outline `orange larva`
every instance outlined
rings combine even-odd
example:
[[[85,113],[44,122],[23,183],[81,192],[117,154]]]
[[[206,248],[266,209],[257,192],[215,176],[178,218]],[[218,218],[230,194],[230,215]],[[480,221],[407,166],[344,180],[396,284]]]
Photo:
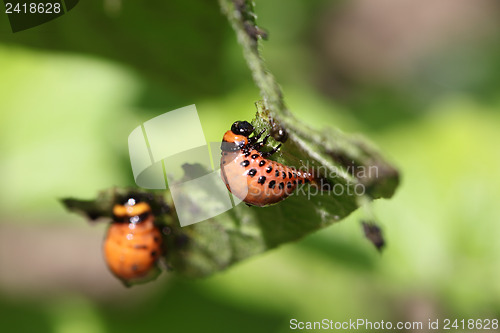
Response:
[[[245,121],[238,121],[232,124],[231,129],[224,134],[221,148],[222,152],[221,161],[221,175],[228,189],[237,197],[249,205],[264,206],[276,203],[285,199],[300,185],[308,183],[315,183],[315,179],[310,172],[302,172],[296,169],[268,159],[267,158],[279,150],[281,144],[268,152],[259,151],[266,143],[269,135],[265,136],[263,140],[258,142],[263,132],[250,137],[254,130],[253,126]]]
[[[113,208],[113,221],[110,226],[107,233],[104,244],[104,251],[106,262],[112,273],[126,284],[150,278],[152,274],[157,273],[157,262],[162,252],[162,236],[160,231],[154,223],[154,216],[150,206],[146,201],[141,201],[137,197],[129,196],[123,204],[116,204]]]

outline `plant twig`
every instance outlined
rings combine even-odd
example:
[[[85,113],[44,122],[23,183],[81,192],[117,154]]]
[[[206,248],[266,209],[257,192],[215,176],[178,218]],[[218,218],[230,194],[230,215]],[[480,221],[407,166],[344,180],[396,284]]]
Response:
[[[282,91],[271,72],[267,69],[264,61],[259,52],[259,42],[268,35],[256,25],[256,16],[253,11],[253,2],[248,0],[219,0],[222,11],[226,16],[235,32],[254,81],[260,90],[264,105],[258,104],[257,107],[259,116],[265,121],[256,120],[256,127],[269,128],[269,124],[264,124],[267,120],[265,116],[282,125],[287,129],[290,139],[299,150],[307,152],[308,157],[326,167],[338,177],[349,183],[356,183],[360,182],[368,188],[368,193],[372,198],[383,197],[391,197],[399,181],[399,175],[396,169],[382,158],[376,148],[359,136],[355,136],[344,134],[340,130],[331,128],[323,132],[312,129],[296,118],[288,109],[285,103]],[[349,168],[369,167],[374,165],[379,171],[376,178],[369,177],[364,179],[359,179],[345,171]]]
[[[284,102],[281,89],[274,77],[267,69],[263,60],[259,53],[258,44],[266,34],[256,25],[252,2],[245,0],[219,0],[222,11],[226,15],[236,34],[237,39],[243,50],[244,57],[251,71],[254,80],[259,89],[266,106],[273,115],[292,116],[288,111]]]

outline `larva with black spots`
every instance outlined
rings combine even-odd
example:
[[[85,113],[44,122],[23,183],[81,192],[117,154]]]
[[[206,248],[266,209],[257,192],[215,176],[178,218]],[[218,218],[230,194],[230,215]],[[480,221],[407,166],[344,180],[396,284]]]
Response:
[[[245,121],[237,121],[232,125],[231,129],[224,134],[221,147],[221,176],[229,191],[249,205],[260,206],[265,206],[277,203],[288,197],[300,185],[309,183],[316,184],[315,177],[309,172],[303,172],[277,162],[266,159],[280,149],[281,144],[268,152],[262,152],[261,149],[266,143],[270,135],[268,134],[259,142],[263,132],[250,137],[254,130],[253,126]]]
[[[104,243],[104,252],[107,265],[114,275],[124,282],[127,287],[130,283],[140,281],[156,274],[157,268],[157,263],[162,253],[162,236],[161,232],[154,222],[155,218],[149,203],[138,196],[134,196],[130,195],[121,203],[114,205],[113,210],[113,221],[108,230]]]

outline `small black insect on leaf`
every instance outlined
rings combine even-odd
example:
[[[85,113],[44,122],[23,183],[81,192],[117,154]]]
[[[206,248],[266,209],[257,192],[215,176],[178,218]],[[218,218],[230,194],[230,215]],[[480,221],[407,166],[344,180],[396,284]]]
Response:
[[[268,32],[265,30],[257,26],[253,23],[248,21],[243,22],[246,33],[255,41],[257,41],[259,37],[265,40],[269,39],[268,38]]]
[[[272,126],[270,133],[271,135],[276,141],[284,143],[287,141],[288,137],[288,132],[278,123],[273,120],[275,119],[270,118],[270,119]]]
[[[382,232],[381,228],[373,222],[371,221],[362,221],[363,230],[366,238],[376,247],[378,251],[382,251],[382,249],[385,245],[385,241]]]
[[[256,17],[253,6],[253,2],[248,0],[233,0],[234,5],[236,10],[239,14],[239,16],[245,31],[255,44],[259,38],[266,40],[268,39],[268,32],[261,28],[256,25]]]

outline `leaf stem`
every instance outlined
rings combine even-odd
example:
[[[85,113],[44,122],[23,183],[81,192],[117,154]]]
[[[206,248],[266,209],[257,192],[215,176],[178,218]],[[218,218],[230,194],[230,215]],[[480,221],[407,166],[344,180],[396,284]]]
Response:
[[[263,33],[255,24],[253,9],[252,1],[244,0],[219,0],[222,11],[225,14],[236,34],[237,39],[243,50],[243,54],[252,74],[254,80],[259,89],[267,109],[271,111],[271,115],[278,115],[282,117],[293,117],[286,107],[281,89],[274,77],[267,69],[264,61],[260,55],[258,46],[261,39],[263,39]]]

